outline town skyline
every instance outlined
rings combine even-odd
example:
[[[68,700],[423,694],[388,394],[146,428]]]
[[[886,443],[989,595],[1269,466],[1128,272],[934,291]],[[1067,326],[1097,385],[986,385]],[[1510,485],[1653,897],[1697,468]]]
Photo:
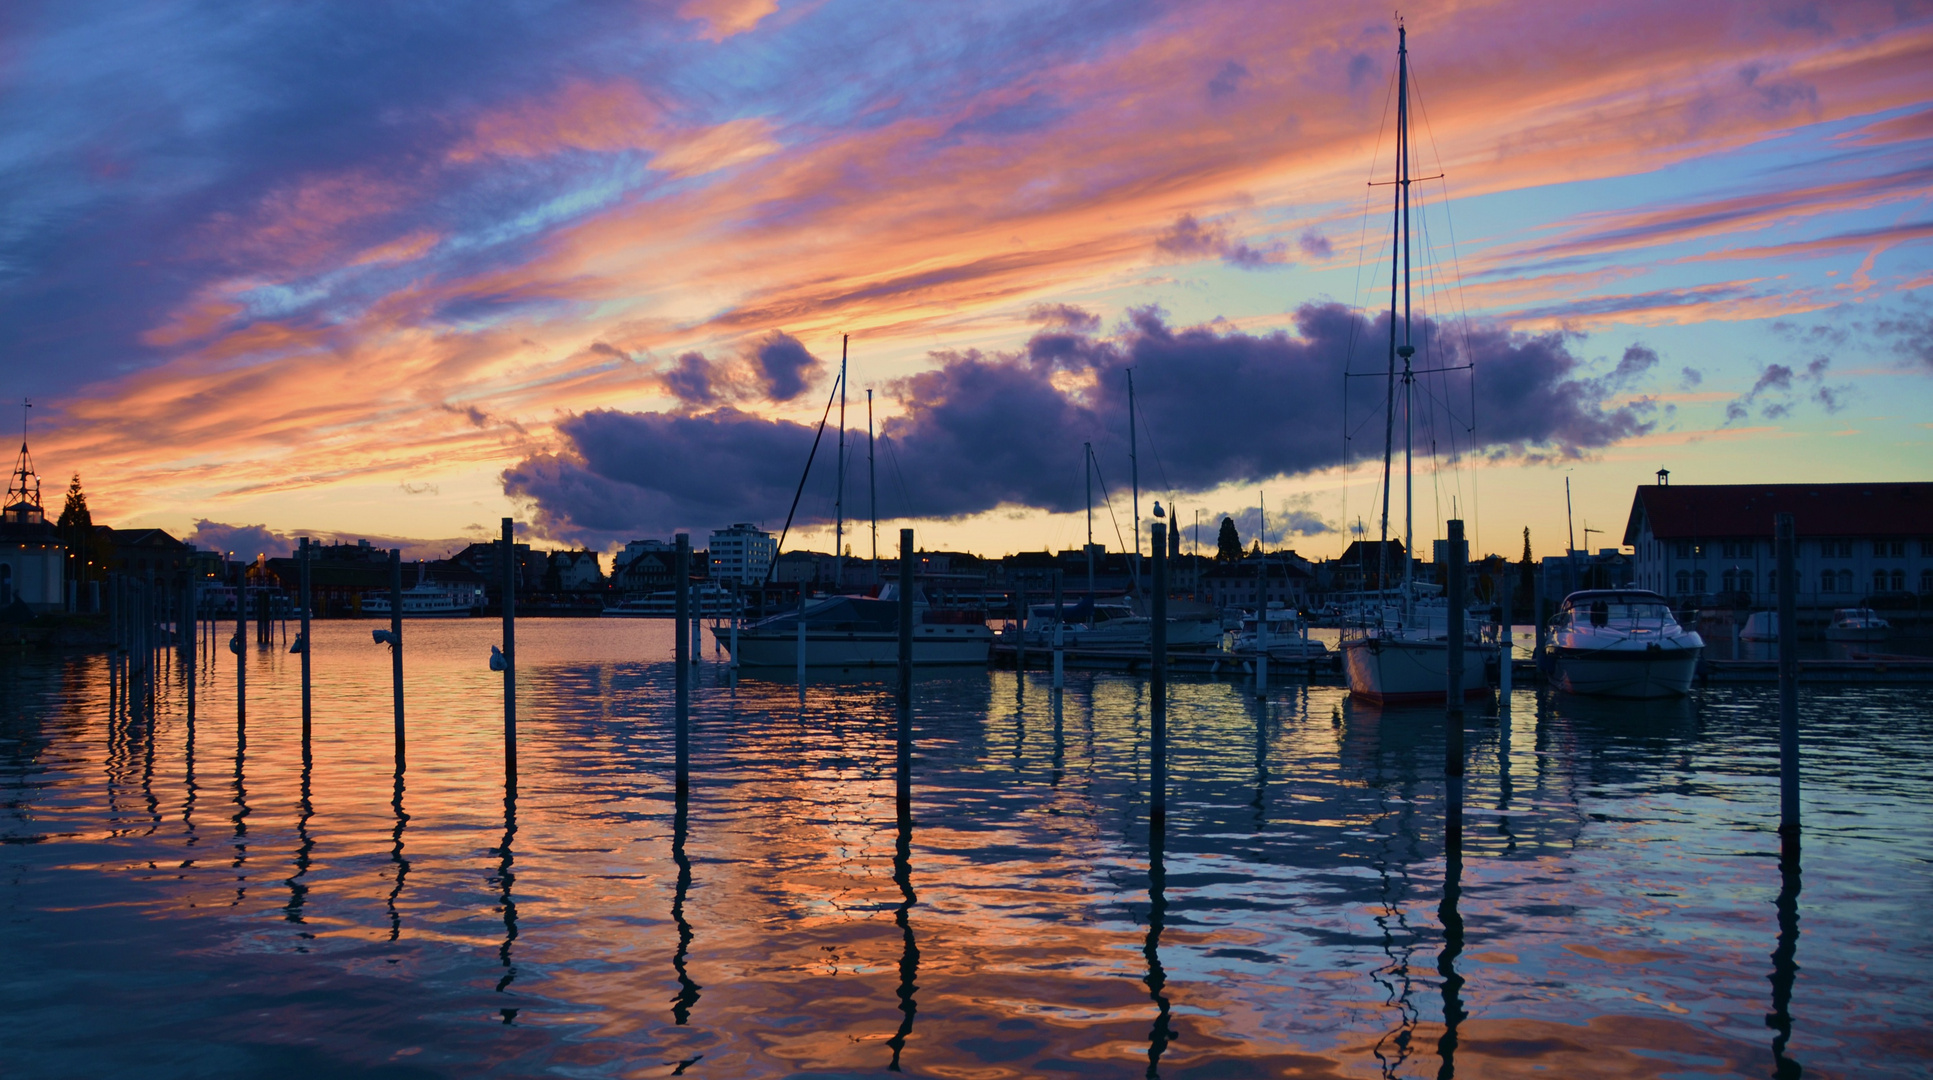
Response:
[[[462,27],[415,14],[286,13],[220,33],[179,11],[130,27],[48,9],[17,25],[0,174],[9,178],[8,401],[35,400],[29,438],[52,495],[79,472],[97,518],[217,545],[236,528],[449,547],[486,538],[511,514],[541,543],[611,552],[626,541],[749,521],[779,531],[850,333],[848,543],[866,557],[865,390],[876,390],[882,557],[906,523],[925,547],[1000,553],[1077,548],[1084,539],[1082,445],[1093,442],[1113,512],[1096,508],[1095,541],[1131,550],[1124,372],[1138,373],[1142,540],[1158,498],[1191,542],[1229,514],[1249,541],[1266,491],[1271,544],[1321,559],[1378,530],[1379,398],[1342,400],[1344,370],[1375,371],[1387,291],[1385,187],[1391,160],[1385,97],[1395,62],[1395,24],[1377,7],[1003,8],[929,15],[698,0],[673,9],[483,16]],[[1925,194],[1933,15],[1883,5],[1634,7],[1592,14],[1508,5],[1407,15],[1418,103],[1418,187],[1420,324],[1451,360],[1477,363],[1475,392],[1443,382],[1435,460],[1420,447],[1415,546],[1423,553],[1453,512],[1472,522],[1473,549],[1515,558],[1527,525],[1539,556],[1564,550],[1568,477],[1577,529],[1620,529],[1633,491],[1664,466],[1683,484],[1916,479],[1933,426],[1933,312]],[[827,431],[788,546],[830,550],[834,432]],[[358,78],[344,81],[305,41],[338,37]]]

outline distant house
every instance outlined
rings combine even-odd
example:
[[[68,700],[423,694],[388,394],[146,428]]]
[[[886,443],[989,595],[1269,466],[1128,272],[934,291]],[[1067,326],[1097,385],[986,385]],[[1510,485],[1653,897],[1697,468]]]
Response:
[[[1797,547],[1795,565],[1798,603],[1811,608],[1845,607],[1868,601],[1904,600],[1933,594],[1933,483],[1669,485],[1661,472],[1659,484],[1637,487],[1623,542],[1633,548],[1635,584],[1687,602],[1745,606],[1770,604],[1776,600],[1776,557],[1773,545],[1774,514],[1793,513]]]
[[[555,591],[570,592],[594,591],[602,588],[605,583],[599,553],[587,550],[566,550],[549,553],[545,587],[550,588],[554,582]]]
[[[736,523],[725,529],[713,531],[710,535],[707,561],[711,578],[722,584],[754,585],[765,580],[777,551],[777,542],[771,535],[749,523]]]
[[[1237,563],[1215,563],[1201,574],[1197,594],[1200,600],[1219,609],[1233,607],[1253,610],[1258,604],[1278,603],[1291,607],[1307,606],[1315,583],[1315,576],[1308,564],[1291,553],[1280,553],[1257,558],[1252,557]]]
[[[102,538],[108,551],[108,571],[142,578],[151,574],[158,579],[177,581],[185,580],[190,573],[194,552],[193,547],[161,529],[116,529],[105,526],[96,526],[96,534]]]
[[[1388,540],[1386,550],[1382,541],[1358,540],[1350,544],[1341,557],[1328,565],[1333,590],[1348,592],[1399,587],[1404,571],[1404,546],[1400,540]],[[1383,584],[1384,574],[1388,574],[1387,585]],[[1421,578],[1421,572],[1411,571]]]

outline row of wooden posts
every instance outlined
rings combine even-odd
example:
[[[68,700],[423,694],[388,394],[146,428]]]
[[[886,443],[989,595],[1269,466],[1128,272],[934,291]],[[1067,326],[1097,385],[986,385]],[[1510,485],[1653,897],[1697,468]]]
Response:
[[[170,643],[178,646],[185,673],[188,711],[193,716],[197,634],[178,632],[202,624],[194,587],[171,589],[154,579],[115,575],[108,582],[106,603],[115,651],[111,692],[127,707],[151,708],[156,663]],[[1800,830],[1797,695],[1795,542],[1792,515],[1778,514],[1773,524],[1778,571],[1780,824],[1783,851],[1796,857]],[[1463,620],[1466,591],[1464,522],[1447,522],[1447,675],[1445,720],[1446,842],[1453,849],[1461,846],[1464,766]],[[1151,619],[1151,819],[1165,821],[1167,737],[1167,526],[1153,524]],[[691,680],[700,651],[699,624],[690,588],[690,537],[679,533],[675,543],[674,722],[676,792],[681,801],[688,795]],[[902,529],[899,591],[897,710],[898,775],[897,802],[902,815],[910,809],[913,609],[913,529]],[[514,545],[511,518],[502,521],[502,643],[492,649],[491,666],[503,674],[504,762],[508,778],[517,772]],[[400,551],[389,551],[391,622],[372,636],[391,649],[395,756],[399,771],[406,760],[403,630],[404,603]],[[299,544],[298,631],[291,651],[301,656],[302,744],[308,745],[312,726],[311,636],[311,570],[314,548],[306,537]],[[237,723],[246,724],[247,665],[240,661],[248,638],[251,607],[245,582],[238,583],[235,634],[228,644],[236,656]],[[1499,666],[1503,707],[1508,709],[1511,673],[1509,629],[1505,625]],[[1052,687],[1063,687],[1061,621],[1055,620]],[[272,642],[271,613],[258,603],[257,638]],[[1054,582],[1055,611],[1062,611],[1062,583],[1057,573]],[[1257,666],[1256,692],[1266,694],[1266,668]],[[801,695],[804,691],[803,633],[799,658]],[[1509,611],[1508,579],[1502,601]]]

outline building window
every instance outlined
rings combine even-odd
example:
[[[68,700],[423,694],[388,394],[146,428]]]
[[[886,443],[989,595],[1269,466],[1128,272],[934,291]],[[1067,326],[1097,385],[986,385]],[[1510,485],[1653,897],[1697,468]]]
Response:
[[[1676,544],[1676,552],[1678,557],[1683,558],[1688,558],[1692,556],[1693,552],[1693,545],[1687,541],[1681,541]]]
[[[1725,570],[1722,576],[1722,587],[1723,591],[1729,593],[1737,591],[1737,573],[1733,570]]]
[[[1820,575],[1820,592],[1825,593],[1833,593],[1837,591],[1835,573],[1831,570],[1823,570]]]
[[[1921,555],[1924,557],[1933,557],[1933,539],[1922,539],[1920,542]]]
[[[1892,541],[1890,544],[1890,555],[1894,558],[1904,558],[1906,545],[1905,541]]]
[[[1853,590],[1853,573],[1849,570],[1842,569],[1838,573],[1838,591],[1844,593],[1851,593]]]
[[[1708,586],[1708,581],[1707,572],[1703,570],[1697,570],[1694,575],[1695,591],[1702,595],[1707,592]]]
[[[1749,570],[1740,570],[1738,574],[1738,582],[1737,587],[1738,591],[1748,594],[1754,592],[1754,573]]]
[[[1877,593],[1886,591],[1887,583],[1887,575],[1885,571],[1876,569],[1873,573],[1873,591]]]
[[[1933,594],[1933,569],[1927,569],[1922,571],[1920,579],[1920,593],[1924,595]]]
[[[1891,574],[1891,588],[1893,592],[1899,593],[1905,591],[1905,571],[1898,569],[1894,569]]]

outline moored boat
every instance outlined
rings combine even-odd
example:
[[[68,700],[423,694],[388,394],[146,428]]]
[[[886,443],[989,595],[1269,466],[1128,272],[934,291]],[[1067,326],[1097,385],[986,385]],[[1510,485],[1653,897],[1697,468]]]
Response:
[[[1869,608],[1846,608],[1836,610],[1832,619],[1825,632],[1826,640],[1864,642],[1884,640],[1891,632],[1891,624]]]
[[[734,651],[734,660],[742,667],[794,668],[799,664],[802,649],[807,668],[896,666],[898,659],[899,604],[888,588],[882,598],[844,595],[828,597],[806,605],[803,609],[773,615],[737,629],[735,637],[727,627],[714,627],[713,633],[720,646]],[[972,612],[933,608],[917,602],[914,609],[913,662],[918,666],[987,664],[993,637],[982,616]],[[804,623],[803,646],[799,631]]]
[[[1689,692],[1704,645],[1702,636],[1679,625],[1664,597],[1646,589],[1581,590],[1565,598],[1549,625],[1549,636],[1538,662],[1556,688],[1572,693],[1611,697],[1643,699],[1680,696]]]
[[[1308,626],[1297,610],[1277,602],[1272,602],[1265,608],[1259,623],[1257,616],[1244,613],[1240,618],[1232,648],[1235,655],[1254,656],[1265,646],[1270,659],[1294,662],[1320,660],[1330,655],[1325,643],[1307,637]]]

